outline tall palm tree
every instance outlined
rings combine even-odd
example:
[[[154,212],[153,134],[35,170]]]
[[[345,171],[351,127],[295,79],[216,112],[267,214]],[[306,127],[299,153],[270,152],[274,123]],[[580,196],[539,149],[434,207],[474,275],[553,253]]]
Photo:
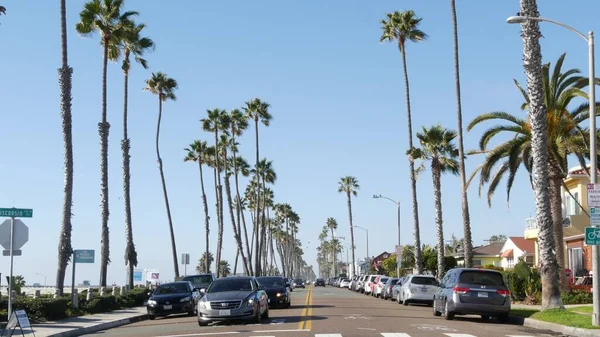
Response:
[[[183,161],[193,161],[198,163],[200,178],[202,198],[205,222],[204,220],[205,228],[205,253],[207,257],[209,254],[209,248],[210,244],[209,240],[210,228],[210,216],[209,216],[207,200],[204,186],[203,167],[207,162],[207,142],[205,141],[196,140],[187,148],[185,150],[187,154]],[[210,267],[207,259],[203,271],[206,273],[210,273]]]
[[[131,67],[130,56],[133,54],[135,61],[139,63],[144,69],[148,68],[147,62],[143,57],[145,52],[153,50],[155,46],[153,42],[150,38],[141,36],[141,31],[145,28],[145,24],[136,24],[131,21],[131,27],[126,32],[121,40],[124,57],[122,65],[122,69],[124,74],[124,99],[123,122],[123,138],[121,143],[123,166],[123,180],[125,215],[126,248],[125,253],[125,262],[128,267],[128,285],[131,290],[134,286],[133,275],[133,270],[137,263],[137,254],[133,240],[132,222],[131,215],[130,184],[130,140],[128,136],[128,86],[129,72]]]
[[[326,220],[326,225],[329,230],[330,230],[332,240],[335,240],[335,232],[337,229],[338,225],[336,219],[331,217]],[[335,244],[332,248],[333,267],[332,265],[334,275],[337,275],[336,264],[336,253]]]
[[[463,223],[463,229],[464,233],[463,244],[464,263],[467,268],[472,267],[473,252],[471,227],[467,191],[467,181],[465,169],[465,160],[463,136],[463,127],[462,112],[460,79],[459,56],[458,31],[458,26],[455,0],[450,0],[453,30],[454,60],[455,85],[457,104],[457,137],[459,161],[459,168],[461,183],[461,200]]]
[[[413,143],[412,120],[410,98],[410,90],[406,59],[406,42],[421,42],[427,39],[427,34],[418,28],[422,18],[417,17],[414,11],[410,10],[400,12],[386,13],[386,19],[380,21],[383,32],[380,38],[380,42],[387,41],[391,42],[397,41],[402,58],[405,86],[405,92],[407,112],[407,120],[409,143],[409,149],[413,149]],[[414,159],[409,156],[409,163],[412,194],[413,210],[413,232],[415,248],[415,272],[419,275],[422,271],[422,256],[421,252],[419,220],[416,184],[416,177]]]
[[[252,171],[259,180],[257,186],[260,190],[261,186],[264,192],[260,195],[259,200],[260,209],[258,213],[260,220],[257,219],[256,223],[261,225],[256,227],[255,235],[257,240],[255,260],[258,255],[258,262],[260,265],[260,258],[263,257],[262,253],[265,246],[267,224],[266,223],[266,210],[268,206],[266,200],[268,196],[266,189],[266,183],[274,184],[277,178],[277,175],[273,167],[273,162],[263,158]],[[261,269],[259,265],[259,272]]]
[[[64,176],[65,174],[61,229],[58,247],[58,263],[56,281],[56,287],[59,291],[59,295],[63,296],[64,281],[67,265],[71,258],[73,252],[71,240],[72,226],[73,178],[73,154],[71,101],[72,97],[71,91],[72,87],[72,69],[68,63],[67,35],[66,22],[66,0],[61,0],[60,5],[61,27],[61,48],[62,60],[61,67],[58,71],[59,75],[59,83],[61,94],[61,110],[62,132],[64,147]],[[5,13],[5,8],[0,5],[0,14]]]
[[[162,108],[163,102],[170,100],[175,101],[176,99],[175,91],[178,87],[176,80],[167,76],[167,74],[160,72],[152,73],[151,79],[146,80],[146,90],[158,96],[159,109],[158,114],[155,145],[158,165],[167,214],[172,248],[172,255],[174,266],[175,279],[179,277],[179,271],[177,259],[177,254],[174,231],[165,178],[163,170],[163,164],[159,149],[159,140],[162,115]]]
[[[221,277],[226,277],[230,275],[231,273],[231,268],[228,261],[224,260],[222,260],[219,264],[219,274],[223,276]]]
[[[214,263],[214,258],[212,253],[208,252],[204,252],[201,257],[196,267],[196,271],[199,273],[205,268],[209,269],[213,261]]]
[[[247,262],[250,261],[249,253],[250,247],[248,241],[247,229],[243,220],[243,213],[244,209],[243,200],[237,196],[236,206],[236,221],[238,233],[242,234],[242,229],[245,239],[246,257],[247,261],[245,263],[248,268],[248,275],[251,275],[252,271],[252,264]],[[238,175],[239,177],[240,173],[243,177],[249,177],[251,171],[250,166],[244,158],[239,156],[237,146],[232,146],[230,150],[233,156],[228,158],[228,167],[233,167],[233,171],[229,174]],[[234,275],[237,270],[237,261],[234,265]],[[236,192],[239,193],[239,183],[236,186]],[[235,256],[239,258],[239,252]]]
[[[226,134],[228,133],[229,125],[229,116],[226,110],[218,109],[207,110],[207,118],[201,119],[202,127],[204,131],[214,133],[215,148],[214,157],[215,187],[217,217],[218,223],[218,232],[216,258],[216,265],[218,266],[220,262],[223,237],[223,204],[221,180],[221,175],[222,165],[219,160],[220,153],[217,149],[219,148],[219,132]],[[218,267],[216,271],[216,276],[220,277]]]
[[[245,103],[243,110],[248,118],[254,120],[255,128],[255,135],[256,157],[255,166],[258,167],[260,159],[259,154],[259,121],[263,123],[263,125],[269,127],[272,116],[269,111],[270,105],[266,102],[264,102],[258,98],[255,98]],[[254,275],[260,275],[260,258],[258,252],[259,246],[258,231],[255,231],[255,244],[256,256],[254,256],[255,264]],[[255,227],[258,228],[259,215],[260,209],[259,205],[257,205],[256,210],[255,223]],[[260,203],[260,183],[256,189],[257,202]]]
[[[95,32],[99,32],[101,36],[101,44],[103,48],[102,91],[102,104],[101,121],[98,125],[101,147],[101,213],[102,217],[101,234],[101,249],[100,286],[106,286],[107,280],[107,269],[110,261],[108,220],[109,216],[108,171],[108,140],[110,125],[107,120],[107,64],[109,59],[117,60],[120,52],[119,43],[131,26],[130,19],[139,13],[132,11],[122,12],[124,0],[92,0],[85,3],[84,7],[80,14],[80,20],[76,25],[77,32],[84,36],[90,36]]]
[[[458,152],[453,142],[457,135],[455,131],[446,129],[438,124],[429,128],[423,127],[421,132],[417,132],[417,137],[420,143],[421,147],[412,150],[411,156],[416,159],[430,162],[432,174],[434,194],[434,203],[436,211],[437,253],[437,276],[441,281],[444,271],[444,267],[445,244],[443,232],[443,222],[441,192],[441,175],[444,173],[451,173],[455,175],[459,173],[459,164],[457,160]]]
[[[551,214],[550,193],[548,184],[549,176],[548,162],[549,158],[548,149],[546,110],[544,102],[544,88],[542,72],[542,64],[541,47],[539,41],[542,35],[537,21],[528,20],[522,24],[523,52],[523,63],[527,79],[527,90],[529,94],[529,113],[532,129],[532,140],[534,180],[534,186],[536,202],[536,220],[539,230],[539,241],[541,266],[540,270],[542,283],[542,310],[553,308],[563,308],[559,285],[559,272],[555,252],[556,246],[553,233],[553,226]],[[520,0],[520,14],[529,17],[539,17],[536,0]]]
[[[566,55],[562,54],[552,70],[550,62],[544,65],[542,71],[548,128],[547,132],[549,157],[548,165],[551,208],[553,223],[553,233],[556,246],[556,256],[560,271],[564,268],[563,228],[563,217],[562,210],[563,200],[561,188],[568,173],[568,159],[572,154],[584,168],[585,159],[589,152],[587,147],[589,131],[580,125],[589,118],[588,113],[589,105],[585,102],[569,112],[568,108],[575,98],[587,98],[587,94],[581,89],[587,85],[589,79],[579,76],[579,69],[570,69],[563,72],[562,67]],[[484,132],[480,140],[480,150],[472,152],[487,154],[484,162],[479,165],[469,180],[473,179],[476,174],[480,173],[479,191],[489,180],[488,202],[491,206],[491,198],[501,179],[507,175],[507,201],[508,203],[515,174],[522,163],[532,181],[532,126],[530,120],[520,118],[505,112],[493,112],[479,115],[468,125],[467,131],[483,122],[491,120],[509,121],[509,125],[495,125]],[[508,133],[510,137],[493,148],[488,150],[487,146],[496,135],[502,135]],[[524,110],[529,108],[529,95],[515,79],[517,88],[525,100],[521,107]],[[561,284],[568,285],[565,273],[560,273]],[[503,160],[499,170],[492,175],[493,167]]]
[[[338,193],[345,193],[347,197],[347,201],[349,217],[349,221],[351,240],[352,257],[353,273],[356,264],[355,255],[354,234],[354,230],[352,212],[352,206],[351,199],[352,195],[357,197],[357,192],[360,187],[357,178],[349,176],[342,177],[338,183]]]

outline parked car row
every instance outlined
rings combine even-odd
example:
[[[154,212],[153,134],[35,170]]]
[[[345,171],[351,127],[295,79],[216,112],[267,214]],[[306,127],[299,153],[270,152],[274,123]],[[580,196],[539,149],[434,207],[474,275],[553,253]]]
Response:
[[[480,315],[483,320],[489,320],[492,316],[503,322],[507,321],[511,307],[511,299],[510,292],[502,275],[499,271],[477,268],[455,268],[448,271],[440,282],[433,275],[418,275],[412,274],[398,278],[381,275],[368,275],[356,276],[349,280],[345,279],[337,280],[334,285],[377,298],[395,301],[406,306],[410,304],[426,304],[432,306],[433,316],[444,316],[446,320],[451,320],[457,315]]]
[[[150,298],[147,302],[148,319],[153,320],[157,317],[185,313],[191,316],[197,315],[199,326],[205,326],[212,322],[236,320],[248,320],[258,323],[263,319],[269,318],[269,308],[291,308],[291,292],[294,287],[306,288],[302,279],[290,279],[279,276],[254,277],[250,276],[235,276],[216,279],[213,274],[202,274],[200,275],[186,276],[180,281],[161,284],[149,293]]]

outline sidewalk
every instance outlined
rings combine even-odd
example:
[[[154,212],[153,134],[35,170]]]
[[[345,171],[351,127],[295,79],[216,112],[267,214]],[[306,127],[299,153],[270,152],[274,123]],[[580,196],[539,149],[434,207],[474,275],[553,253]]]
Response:
[[[117,310],[112,312],[70,318],[58,321],[33,324],[32,325],[36,337],[69,337],[78,336],[99,331],[104,330],[147,319],[146,307],[138,307],[121,310]],[[29,329],[24,329],[23,334],[34,337]],[[14,336],[21,335],[18,327],[13,335]]]
[[[520,304],[512,303],[511,306],[512,309],[526,309],[537,310],[541,310],[541,305],[532,305]],[[564,307],[568,309],[571,308],[580,306],[584,306],[587,304],[577,304],[573,305],[564,305]]]

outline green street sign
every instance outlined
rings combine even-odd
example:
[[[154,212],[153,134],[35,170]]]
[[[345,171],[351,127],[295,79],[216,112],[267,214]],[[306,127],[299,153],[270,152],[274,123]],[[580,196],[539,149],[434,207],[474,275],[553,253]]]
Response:
[[[74,250],[74,262],[77,263],[94,263],[95,257],[95,251],[93,250]]]
[[[595,245],[600,246],[600,227],[586,227],[585,230],[585,241],[586,245]]]
[[[25,218],[32,218],[33,214],[33,209],[29,209],[9,208],[0,208],[0,217],[4,217]]]

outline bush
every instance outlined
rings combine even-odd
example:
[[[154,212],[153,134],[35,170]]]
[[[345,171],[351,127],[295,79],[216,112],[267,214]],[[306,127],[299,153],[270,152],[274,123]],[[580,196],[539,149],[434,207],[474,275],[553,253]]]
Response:
[[[562,300],[564,305],[575,304],[591,304],[593,301],[592,296],[594,295],[590,292],[580,291],[573,291],[569,292],[562,292],[561,295]]]
[[[14,310],[25,310],[31,319],[35,321],[56,320],[67,318],[66,312],[69,306],[70,301],[65,298],[40,298],[36,299],[28,297],[18,297],[13,304]],[[8,302],[7,298],[3,298],[0,302],[0,310],[6,313],[8,306]]]

